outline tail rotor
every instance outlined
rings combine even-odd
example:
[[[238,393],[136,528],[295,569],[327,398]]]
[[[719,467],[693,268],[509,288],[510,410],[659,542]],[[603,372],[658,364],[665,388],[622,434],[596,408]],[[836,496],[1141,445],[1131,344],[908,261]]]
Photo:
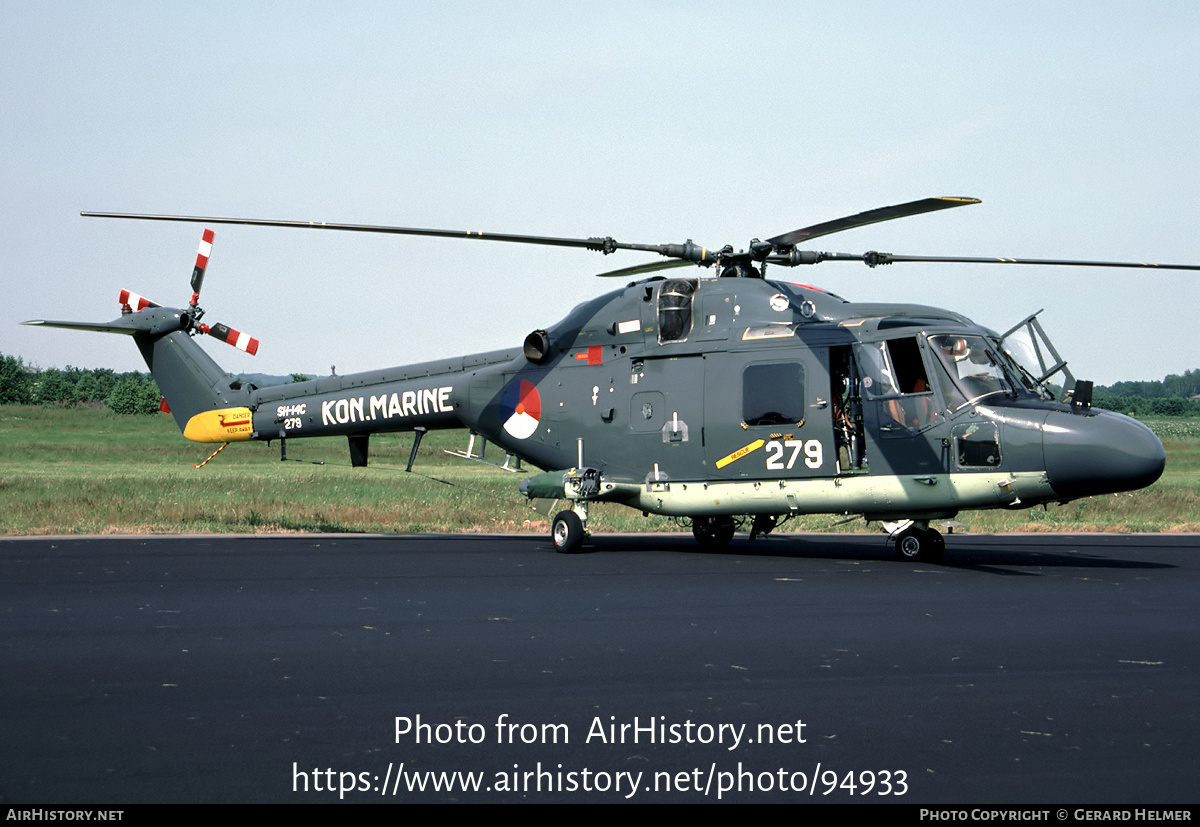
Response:
[[[259,346],[259,340],[235,329],[230,328],[223,324],[219,323],[211,326],[203,324],[197,324],[197,330],[201,333],[210,335],[251,355],[255,355]]]
[[[199,296],[216,232],[206,227],[203,232],[190,283],[193,291],[193,295],[190,303],[193,307],[197,306]]]
[[[211,336],[251,355],[256,355],[260,343],[258,339],[221,323],[209,325],[200,322],[206,311],[199,305],[200,292],[211,254],[215,234],[213,230],[206,228],[203,232],[190,282],[193,293],[182,319],[182,329],[192,335],[202,334]],[[118,300],[124,314],[134,313],[147,308],[157,308],[163,305],[123,288],[119,294]]]
[[[151,307],[161,307],[161,305],[135,293],[127,289],[122,289],[119,294],[118,302],[121,306],[123,314],[136,312]]]

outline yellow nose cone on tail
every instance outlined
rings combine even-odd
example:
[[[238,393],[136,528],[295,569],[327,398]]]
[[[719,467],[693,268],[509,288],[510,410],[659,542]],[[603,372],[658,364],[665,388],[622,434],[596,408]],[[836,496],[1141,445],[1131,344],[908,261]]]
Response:
[[[184,436],[190,440],[203,443],[220,443],[249,440],[253,431],[252,412],[246,406],[202,412],[191,417],[184,429]]]

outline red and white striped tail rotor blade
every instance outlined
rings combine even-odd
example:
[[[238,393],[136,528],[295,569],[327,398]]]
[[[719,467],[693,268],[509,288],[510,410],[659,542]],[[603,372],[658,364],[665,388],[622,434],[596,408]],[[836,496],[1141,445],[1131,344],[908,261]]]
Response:
[[[201,288],[211,252],[215,234],[213,230],[206,228],[203,232],[191,280],[191,286],[193,291],[192,304],[196,305]]]
[[[161,305],[153,301],[131,291],[126,289],[122,289],[119,294],[119,304],[123,307],[128,305],[133,312],[142,310],[148,307],[161,307]]]
[[[200,324],[200,331],[215,337],[226,343],[250,354],[255,355],[259,346],[259,340],[246,334],[219,323],[211,326]]]

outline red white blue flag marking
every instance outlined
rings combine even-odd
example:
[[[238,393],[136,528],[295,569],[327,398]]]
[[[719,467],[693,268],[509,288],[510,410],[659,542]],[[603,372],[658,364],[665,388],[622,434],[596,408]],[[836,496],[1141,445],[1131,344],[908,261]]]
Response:
[[[533,435],[537,429],[540,420],[541,410],[540,396],[535,386],[527,380],[520,380],[519,383],[514,383],[506,389],[501,402],[504,409],[512,412],[504,424],[504,430],[511,436],[518,439],[525,439]]]

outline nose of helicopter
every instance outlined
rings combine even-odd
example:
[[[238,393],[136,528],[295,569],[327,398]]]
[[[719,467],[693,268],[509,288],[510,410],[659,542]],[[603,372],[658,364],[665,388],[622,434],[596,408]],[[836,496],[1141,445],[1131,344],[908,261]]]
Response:
[[[1043,430],[1043,450],[1049,482],[1056,494],[1068,499],[1099,494],[1133,490],[1148,486],[1160,477],[1165,465],[1165,452],[1161,443],[1150,429],[1133,418],[1096,409],[1093,416],[1056,412],[1047,417]]]

